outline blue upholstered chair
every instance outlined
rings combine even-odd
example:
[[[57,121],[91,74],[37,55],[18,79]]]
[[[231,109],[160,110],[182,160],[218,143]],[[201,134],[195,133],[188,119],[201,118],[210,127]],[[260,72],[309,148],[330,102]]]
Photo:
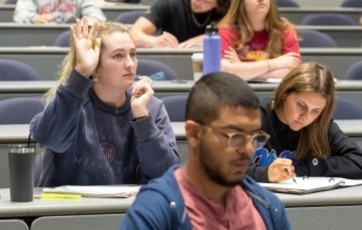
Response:
[[[0,59],[0,81],[14,81],[35,80],[40,80],[41,78],[40,76],[31,66],[20,61],[7,59]]]
[[[37,114],[43,111],[44,107],[43,100],[39,97],[19,97],[6,99],[0,101],[0,124],[29,124],[32,118]]]
[[[362,119],[362,106],[346,98],[340,97],[336,97],[336,108],[334,116],[334,119]]]
[[[17,2],[17,0],[6,0],[5,3],[6,4],[14,4],[14,6]]]
[[[145,14],[145,12],[143,11],[135,10],[133,11],[128,11],[122,12],[116,17],[115,21],[124,24],[134,24],[137,19]]]
[[[66,31],[65,31],[59,34],[56,38],[54,42],[54,46],[63,47],[69,47],[70,45],[70,31],[68,30]]]
[[[319,31],[309,30],[301,30],[299,31],[298,31],[300,38],[300,47],[306,48],[307,47],[313,47],[322,48],[324,47],[333,48],[337,47],[337,44],[335,40],[330,36],[329,35]]]
[[[344,79],[349,80],[362,80],[362,59],[359,61],[354,63],[348,67],[344,76]]]
[[[292,0],[277,0],[277,3],[278,7],[300,7],[298,3],[297,3]]]
[[[144,75],[149,77],[154,80],[172,80],[177,79],[179,78],[177,74],[174,69],[173,69],[169,66],[161,62],[155,60],[145,59],[138,59],[138,64],[137,73],[136,71],[137,76],[141,76]]]
[[[178,95],[174,96],[168,96],[161,98],[163,102],[171,122],[181,122],[185,121],[185,115],[186,107],[187,95]]]
[[[309,14],[304,17],[301,22],[301,25],[357,25],[357,22],[347,15],[342,14],[328,13],[321,13],[317,14]]]
[[[360,0],[345,0],[341,3],[341,7],[362,7],[362,1]]]

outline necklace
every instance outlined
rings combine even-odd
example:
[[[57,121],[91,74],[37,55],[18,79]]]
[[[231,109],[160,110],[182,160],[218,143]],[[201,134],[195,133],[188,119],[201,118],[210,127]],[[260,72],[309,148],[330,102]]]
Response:
[[[203,27],[209,22],[211,15],[211,11],[208,12],[208,15],[206,19],[203,23],[200,23],[197,19],[194,13],[194,12],[191,11],[193,22],[199,27]]]

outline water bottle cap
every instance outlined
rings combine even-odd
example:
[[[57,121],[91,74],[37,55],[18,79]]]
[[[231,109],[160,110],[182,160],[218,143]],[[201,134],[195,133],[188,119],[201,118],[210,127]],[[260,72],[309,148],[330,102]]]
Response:
[[[216,24],[210,24],[206,26],[205,31],[206,34],[216,34],[218,32],[218,28],[214,25]]]

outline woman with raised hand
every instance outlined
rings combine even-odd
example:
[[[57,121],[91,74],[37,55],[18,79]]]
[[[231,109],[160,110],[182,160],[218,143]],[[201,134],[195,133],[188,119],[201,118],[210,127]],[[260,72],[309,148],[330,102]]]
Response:
[[[122,25],[114,22],[96,23],[88,28],[88,19],[77,20],[71,31],[71,49],[64,61],[60,75],[59,86],[49,91],[45,96],[47,104],[43,112],[35,116],[31,122],[30,131],[33,138],[46,148],[42,161],[42,169],[38,186],[81,185],[116,184],[127,184],[144,183],[153,178],[159,177],[172,165],[180,162],[176,146],[175,137],[166,111],[161,101],[153,96],[152,81],[147,77],[142,77],[140,81],[134,82],[137,65],[137,58],[135,45],[127,31]]]

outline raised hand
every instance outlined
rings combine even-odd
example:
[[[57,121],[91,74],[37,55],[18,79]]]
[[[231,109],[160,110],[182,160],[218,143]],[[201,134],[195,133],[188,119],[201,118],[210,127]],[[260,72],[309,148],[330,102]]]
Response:
[[[101,39],[97,38],[97,34],[98,28],[95,22],[89,29],[88,24],[88,20],[85,16],[80,20],[76,18],[76,24],[71,27],[71,36],[75,51],[76,60],[76,64],[75,69],[80,73],[86,77],[89,77],[94,71],[97,66],[99,58]]]

